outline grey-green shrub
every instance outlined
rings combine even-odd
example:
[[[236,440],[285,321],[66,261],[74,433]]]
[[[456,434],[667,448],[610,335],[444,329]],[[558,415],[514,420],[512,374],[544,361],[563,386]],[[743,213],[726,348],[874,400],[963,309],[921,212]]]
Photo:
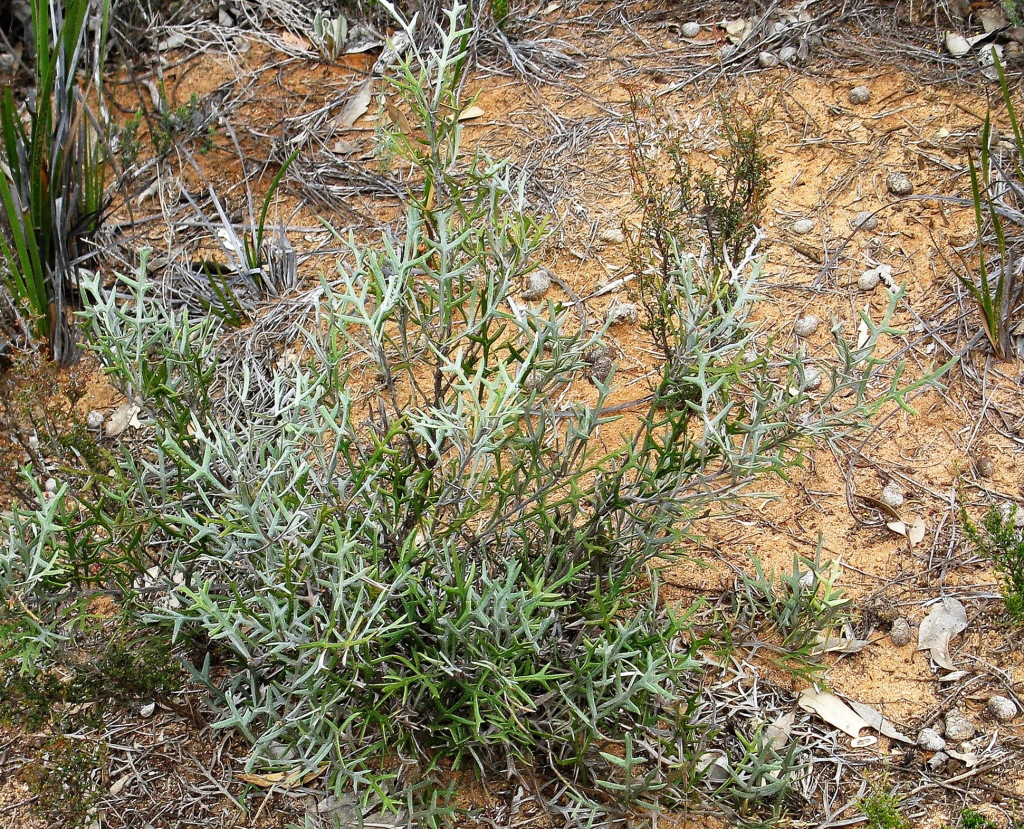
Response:
[[[9,644],[28,662],[56,644],[90,590],[114,589],[148,619],[171,624],[177,638],[208,654],[193,672],[210,690],[218,727],[237,729],[252,742],[251,769],[325,769],[333,786],[394,811],[456,769],[506,775],[508,769],[558,782],[559,798],[586,805],[591,814],[666,806],[685,798],[696,778],[703,735],[686,702],[702,664],[685,620],[659,599],[657,563],[674,557],[695,518],[738,496],[758,475],[785,470],[811,440],[846,433],[923,383],[899,386],[899,369],[879,383],[878,339],[888,332],[897,297],[859,350],[845,344],[837,327],[834,357],[821,365],[828,382],[817,395],[802,390],[803,357],[751,353],[760,342],[750,319],[760,268],[753,244],[729,272],[732,301],[721,304],[704,260],[675,247],[674,279],[685,298],[675,306],[693,363],[685,405],[655,389],[628,439],[608,442],[600,428],[612,418],[603,408],[615,378],[600,387],[595,405],[558,409],[554,392],[584,367],[584,352],[605,332],[573,329],[577,312],[551,303],[533,311],[508,304],[513,287],[531,270],[545,231],[527,212],[523,186],[502,162],[460,151],[459,97],[468,34],[455,7],[435,54],[409,53],[394,83],[426,136],[392,135],[394,150],[412,169],[402,238],[385,233],[371,246],[350,239],[336,279],[322,281],[323,303],[304,333],[299,359],[280,354],[261,387],[252,370],[222,377],[217,343],[224,323],[157,302],[145,272],[125,278],[85,315],[95,349],[113,382],[141,405],[151,437],[145,451],[118,450],[106,477],[62,487],[55,497],[5,520],[0,582],[11,598],[3,628]]]

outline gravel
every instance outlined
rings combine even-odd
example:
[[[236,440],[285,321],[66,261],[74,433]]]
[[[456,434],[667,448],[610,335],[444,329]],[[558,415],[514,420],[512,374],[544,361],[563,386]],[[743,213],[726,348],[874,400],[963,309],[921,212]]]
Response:
[[[609,308],[607,317],[609,325],[616,326],[616,325],[635,324],[639,318],[638,307],[632,303],[622,303],[616,302]]]
[[[922,749],[926,751],[942,751],[946,746],[946,740],[935,730],[931,728],[924,728],[919,733],[917,739],[917,745]]]
[[[912,639],[912,629],[907,619],[900,617],[893,622],[890,634],[891,640],[896,647],[903,647],[909,644]]]
[[[798,336],[804,338],[811,336],[818,328],[820,323],[819,319],[813,315],[805,315],[798,318],[794,324],[794,333]]]
[[[986,704],[986,710],[992,718],[999,722],[1006,722],[1015,718],[1018,713],[1017,707],[1013,700],[1001,695],[993,695],[988,700]]]
[[[908,176],[902,173],[892,172],[886,178],[886,186],[892,194],[898,197],[906,197],[911,195],[914,191],[914,186]]]
[[[962,712],[956,710],[952,710],[945,716],[945,737],[948,741],[961,742],[971,739],[976,734],[976,729],[974,725]]]
[[[545,270],[541,269],[530,274],[527,278],[525,287],[522,293],[523,300],[534,300],[542,298],[551,287],[551,279],[549,274]]]
[[[894,481],[890,481],[884,487],[881,494],[881,500],[888,506],[897,509],[902,506],[905,500],[905,496],[903,491],[899,484]]]
[[[849,99],[850,103],[857,106],[865,104],[870,100],[870,91],[868,87],[864,86],[859,86],[852,88],[849,92]]]
[[[814,220],[810,219],[802,219],[794,222],[791,227],[793,233],[799,235],[803,235],[811,232],[814,227]]]
[[[853,229],[869,231],[875,230],[878,226],[878,218],[873,213],[873,211],[859,211],[851,221]]]

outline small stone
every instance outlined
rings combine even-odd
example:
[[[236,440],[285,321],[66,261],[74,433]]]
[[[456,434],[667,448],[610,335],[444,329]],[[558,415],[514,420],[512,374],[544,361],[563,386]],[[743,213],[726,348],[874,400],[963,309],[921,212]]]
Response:
[[[870,91],[868,87],[863,85],[855,87],[850,90],[848,95],[850,103],[857,106],[865,104],[870,100]]]
[[[525,287],[521,295],[524,300],[534,300],[539,299],[545,295],[551,286],[551,278],[547,271],[540,269],[530,274],[527,278]]]
[[[962,712],[956,710],[952,710],[945,716],[945,737],[947,740],[959,743],[972,738],[976,734],[976,729],[974,725]]]
[[[819,388],[822,382],[822,373],[817,367],[811,366],[804,369],[804,379],[802,387],[804,390],[813,391]]]
[[[701,27],[699,23],[692,21],[684,23],[681,30],[683,37],[691,39],[697,37],[701,31]]]
[[[909,644],[912,638],[912,631],[909,623],[904,617],[900,617],[893,622],[890,634],[891,640],[895,646],[901,648]]]
[[[800,235],[804,235],[810,233],[814,227],[814,220],[810,219],[802,219],[794,222],[791,227],[793,233]]]
[[[819,326],[819,319],[813,315],[805,315],[798,318],[794,324],[794,333],[798,336],[804,338],[811,336],[816,331]]]
[[[625,237],[623,231],[617,227],[608,227],[601,231],[599,235],[600,241],[611,244],[621,244],[625,242]]]
[[[851,225],[855,230],[874,231],[878,226],[878,220],[873,211],[859,211],[851,221]]]
[[[638,321],[639,317],[637,306],[632,303],[622,303],[616,302],[609,308],[607,317],[609,325],[613,326],[627,324],[634,324]]]
[[[914,187],[909,177],[902,173],[896,172],[892,172],[886,178],[886,186],[892,194],[898,197],[906,197],[911,195],[914,191]]]
[[[139,712],[142,717],[147,718],[151,717],[155,712],[156,707],[155,702],[150,702],[140,706]]]
[[[758,62],[760,67],[766,69],[773,68],[779,64],[779,59],[773,52],[763,51],[758,55]]]
[[[29,448],[33,451],[38,451],[40,444],[38,436],[35,434],[33,434],[28,437],[28,444]]]
[[[935,729],[929,728],[924,728],[919,733],[917,739],[917,745],[922,749],[926,751],[936,752],[941,751],[946,747],[946,741]]]
[[[974,466],[976,474],[982,478],[991,478],[995,471],[995,466],[993,460],[987,456],[980,456],[975,461]]]
[[[1017,707],[1013,700],[1001,695],[994,695],[988,699],[986,706],[986,710],[991,717],[998,722],[1006,722],[1012,720],[1018,715]]]
[[[614,362],[610,357],[604,356],[594,361],[590,367],[589,376],[591,380],[600,383],[604,383],[610,375],[614,366]]]
[[[610,346],[598,343],[588,347],[584,352],[581,359],[586,363],[592,365],[602,359],[614,359],[615,355],[615,350]]]
[[[858,288],[865,292],[874,290],[880,282],[880,276],[876,269],[872,269],[862,273],[858,280]]]
[[[89,429],[96,430],[100,429],[102,426],[105,418],[102,412],[97,410],[91,410],[87,413],[86,420],[86,424]]]
[[[797,48],[790,46],[786,46],[781,49],[778,54],[779,59],[784,63],[788,63],[794,61],[797,56]]]
[[[896,481],[889,481],[882,490],[881,497],[882,502],[896,510],[903,505],[905,498],[903,490]]]
[[[52,495],[56,493],[58,485],[56,480],[53,477],[47,478],[44,484],[44,488],[46,492]]]

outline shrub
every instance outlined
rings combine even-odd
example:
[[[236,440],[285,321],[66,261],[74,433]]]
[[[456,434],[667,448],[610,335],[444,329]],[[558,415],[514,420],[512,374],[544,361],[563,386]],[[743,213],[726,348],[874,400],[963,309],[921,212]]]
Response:
[[[674,556],[695,518],[742,492],[752,479],[796,463],[808,441],[847,433],[930,379],[900,387],[898,369],[875,391],[880,359],[873,355],[897,302],[858,350],[837,340],[830,389],[816,396],[800,390],[801,361],[743,357],[756,338],[750,319],[760,267],[751,249],[727,269],[735,297],[723,308],[708,294],[709,264],[675,246],[673,268],[692,295],[679,305],[693,363],[691,402],[679,406],[659,391],[637,415],[631,438],[609,448],[601,431],[610,384],[600,384],[595,405],[557,409],[552,391],[585,366],[584,355],[604,332],[572,330],[573,309],[506,310],[511,289],[533,269],[544,226],[527,214],[523,186],[500,161],[461,152],[460,89],[468,36],[458,6],[449,11],[438,50],[425,55],[412,46],[393,84],[417,130],[389,135],[394,150],[412,169],[402,238],[386,233],[372,246],[349,239],[336,281],[322,280],[324,304],[303,335],[301,360],[278,359],[265,386],[220,372],[217,343],[225,322],[216,315],[199,318],[155,301],[143,269],[85,312],[96,351],[114,383],[141,403],[152,438],[144,452],[122,448],[110,472],[85,489],[72,484],[5,519],[0,581],[10,598],[7,638],[28,665],[56,642],[75,613],[74,600],[102,586],[207,653],[192,670],[212,691],[220,728],[235,728],[253,743],[249,768],[313,772],[326,766],[332,785],[392,811],[419,803],[436,814],[437,787],[451,770],[536,776],[591,813],[665,806],[684,798],[697,776],[701,728],[685,701],[701,665],[687,622],[659,599],[658,566]]]

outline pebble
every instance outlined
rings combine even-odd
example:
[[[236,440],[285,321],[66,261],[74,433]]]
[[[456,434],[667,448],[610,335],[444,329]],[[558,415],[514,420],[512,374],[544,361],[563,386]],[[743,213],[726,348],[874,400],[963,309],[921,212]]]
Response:
[[[905,498],[903,490],[896,481],[889,481],[882,490],[881,497],[882,502],[896,510],[903,505]]]
[[[868,87],[864,86],[858,86],[851,89],[848,96],[851,104],[856,105],[862,105],[867,103],[870,99],[870,91]]]
[[[701,28],[699,23],[691,21],[683,24],[681,31],[683,37],[692,39],[699,35]]]
[[[859,230],[872,231],[878,227],[878,218],[874,215],[873,211],[859,211],[851,221],[852,228]]]
[[[802,219],[794,222],[791,227],[793,233],[800,235],[804,235],[810,233],[814,227],[814,219]]]
[[[617,227],[608,227],[601,231],[599,235],[600,241],[611,244],[621,244],[625,242],[625,237],[623,231]]]
[[[945,716],[945,738],[950,741],[957,742],[962,742],[970,739],[976,734],[976,729],[974,725],[962,712],[956,710],[952,710]]]
[[[547,271],[540,269],[530,274],[527,278],[525,287],[522,293],[523,300],[534,300],[539,299],[545,295],[551,286],[551,279]]]
[[[910,643],[912,636],[912,631],[909,622],[904,618],[900,617],[893,622],[890,634],[891,640],[896,647],[903,647]]]
[[[772,68],[778,65],[779,61],[778,57],[773,52],[764,51],[759,54],[758,58],[758,62],[761,68],[767,69]]]
[[[638,321],[639,317],[637,306],[632,303],[620,303],[616,302],[609,308],[607,319],[610,325],[634,324]]]
[[[604,383],[611,374],[614,364],[612,359],[606,356],[602,356],[594,361],[591,365],[589,373],[590,378],[597,382]]]
[[[794,60],[797,56],[797,48],[790,46],[786,46],[779,51],[778,58],[784,63],[788,63]]]
[[[103,413],[97,410],[92,410],[87,413],[86,420],[86,424],[89,429],[97,430],[101,428],[105,419]]]
[[[917,737],[917,744],[922,750],[935,752],[942,751],[946,746],[946,741],[937,731],[931,728],[924,728],[919,733]]]
[[[991,478],[995,471],[995,466],[993,460],[987,456],[979,456],[974,463],[975,471],[980,478]]]
[[[56,493],[57,489],[57,481],[53,477],[47,478],[44,484],[44,488],[46,492],[52,495]]]
[[[804,381],[802,387],[804,390],[813,391],[819,388],[822,382],[822,373],[817,367],[811,366],[804,369]]]
[[[999,722],[1006,722],[1015,718],[1018,712],[1017,707],[1013,700],[1001,695],[994,695],[988,699],[986,706],[986,710],[992,718]]]
[[[813,315],[805,315],[798,318],[794,324],[794,332],[797,336],[805,338],[811,336],[817,329],[820,323],[818,318]]]
[[[858,288],[862,291],[870,291],[876,288],[880,281],[880,276],[875,268],[862,273],[857,282]]]
[[[892,194],[898,197],[905,197],[911,195],[914,191],[914,187],[909,177],[902,173],[892,172],[886,178],[886,186]]]

